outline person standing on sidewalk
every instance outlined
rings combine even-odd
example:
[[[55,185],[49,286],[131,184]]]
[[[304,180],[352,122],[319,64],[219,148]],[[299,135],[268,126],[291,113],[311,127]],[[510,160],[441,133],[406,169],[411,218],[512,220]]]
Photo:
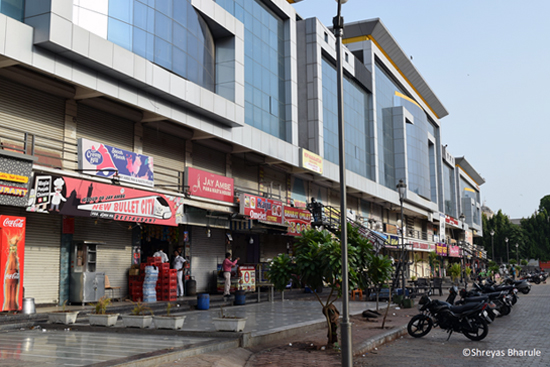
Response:
[[[231,253],[228,252],[222,264],[222,269],[224,276],[225,281],[224,290],[224,297],[228,297],[230,296],[231,274],[232,267],[235,266],[240,258],[238,257],[233,261],[231,261]]]
[[[182,257],[178,251],[179,250],[174,250],[174,259],[172,264],[173,268],[177,270],[177,280],[178,286],[177,293],[177,297],[181,297],[184,296],[183,285],[183,269],[184,263],[188,261]]]

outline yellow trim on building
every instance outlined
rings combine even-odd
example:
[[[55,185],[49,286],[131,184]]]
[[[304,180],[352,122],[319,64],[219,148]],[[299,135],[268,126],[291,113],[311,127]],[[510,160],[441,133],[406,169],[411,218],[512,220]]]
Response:
[[[373,42],[389,61],[398,72],[406,81],[409,85],[418,95],[422,100],[428,107],[433,114],[439,119],[440,118],[438,115],[427,102],[418,91],[404,74],[397,66],[393,60],[389,56],[376,40],[370,35],[365,35],[343,39],[342,43],[347,44],[369,40]]]
[[[422,109],[422,108],[416,101],[409,97],[397,91],[395,91],[395,95],[402,98],[407,100],[416,105],[420,108]]]
[[[459,167],[463,173],[471,179],[475,184],[479,186],[479,184],[474,179],[459,165],[456,166]],[[478,186],[478,191],[479,189],[479,188]]]

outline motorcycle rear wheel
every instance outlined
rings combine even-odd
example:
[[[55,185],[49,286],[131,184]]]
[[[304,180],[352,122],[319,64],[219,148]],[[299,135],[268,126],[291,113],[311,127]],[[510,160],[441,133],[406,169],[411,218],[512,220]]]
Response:
[[[526,288],[521,288],[520,291],[524,294],[528,294],[530,292],[530,288],[524,287]]]
[[[533,280],[535,284],[540,284],[541,281],[539,277],[535,277]]]
[[[487,322],[482,318],[478,316],[470,317],[468,319],[470,323],[475,331],[463,330],[461,331],[465,336],[471,340],[475,341],[479,341],[484,339],[488,334],[489,328]]]
[[[511,313],[511,307],[509,305],[505,304],[503,304],[499,309],[498,311],[500,312],[501,316],[505,316]]]
[[[413,337],[418,338],[422,337],[428,334],[431,330],[433,326],[433,322],[430,317],[420,314],[413,317],[408,324],[407,329],[408,333]]]

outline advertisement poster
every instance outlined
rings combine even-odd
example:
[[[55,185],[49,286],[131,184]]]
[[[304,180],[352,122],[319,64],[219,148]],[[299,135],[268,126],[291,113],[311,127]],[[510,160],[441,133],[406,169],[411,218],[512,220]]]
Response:
[[[153,161],[153,157],[151,157],[81,138],[78,140],[78,155],[79,169],[85,174],[110,178],[118,176],[121,182],[126,182],[150,187],[154,187]]]
[[[442,243],[438,243],[437,245],[436,243],[436,254],[440,256],[447,256],[447,244]]]
[[[451,246],[453,245],[449,246],[449,257],[460,257],[460,247],[458,246]]]
[[[78,216],[113,220],[175,226],[180,222],[183,215],[183,198],[124,187],[77,179],[64,176],[36,175],[34,185],[35,195],[28,204],[27,211],[45,213],[56,213],[71,216]]]
[[[255,266],[239,266],[238,271],[239,280],[238,283],[238,290],[243,290],[247,292],[255,292],[256,288],[255,289],[256,284],[255,275]]]
[[[284,213],[284,224],[288,225],[288,231],[287,235],[296,236],[301,236],[302,231],[311,229],[311,222],[312,218],[311,213],[309,210],[291,207],[284,206],[283,215]]]
[[[258,220],[270,224],[282,224],[283,206],[282,202],[278,200],[274,200],[243,193],[240,196],[240,214],[248,216],[252,219]]]
[[[22,309],[24,264],[25,242],[26,218],[0,215],[0,270],[2,286],[0,297],[1,311],[16,311]]]
[[[189,195],[201,197],[231,203],[234,201],[234,179],[204,171],[190,167],[186,167],[185,184],[189,189]]]

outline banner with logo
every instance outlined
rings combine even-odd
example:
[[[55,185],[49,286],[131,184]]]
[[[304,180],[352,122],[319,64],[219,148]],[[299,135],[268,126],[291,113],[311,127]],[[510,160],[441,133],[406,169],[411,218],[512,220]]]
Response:
[[[27,211],[43,213],[56,213],[71,216],[79,216],[120,221],[139,222],[162,225],[176,226],[181,222],[183,215],[183,198],[130,188],[77,179],[64,176],[36,175],[34,185],[35,195],[31,197]]]
[[[17,153],[9,152],[2,152],[0,149],[0,205],[5,205],[23,207],[27,206],[28,198],[29,179],[32,175],[32,167],[33,163],[32,159],[18,159],[18,156],[24,156]]]
[[[437,255],[442,256],[448,256],[447,248],[447,244],[443,243],[438,243],[436,244],[436,248],[435,250]]]
[[[460,251],[460,247],[458,246],[454,246],[450,245],[448,249],[449,257],[461,257]]]
[[[311,229],[311,224],[312,216],[310,211],[305,209],[296,208],[292,207],[284,206],[283,217],[284,223],[288,225],[288,230],[287,235],[296,236],[301,236],[302,231]]]
[[[190,196],[194,196],[232,203],[234,200],[234,179],[200,170],[192,167],[186,167],[185,184],[188,187]]]
[[[147,156],[85,139],[81,137],[78,141],[78,158],[79,168],[83,173],[95,176],[111,178],[117,176],[121,181],[150,187],[154,187],[153,157]]]
[[[264,198],[253,195],[242,193],[239,198],[240,200],[240,214],[248,216],[253,219],[270,224],[282,224],[283,209],[283,205],[282,201]]]
[[[17,311],[22,309],[25,243],[26,218],[0,215],[0,279],[2,286],[0,294],[0,299],[1,311]]]

